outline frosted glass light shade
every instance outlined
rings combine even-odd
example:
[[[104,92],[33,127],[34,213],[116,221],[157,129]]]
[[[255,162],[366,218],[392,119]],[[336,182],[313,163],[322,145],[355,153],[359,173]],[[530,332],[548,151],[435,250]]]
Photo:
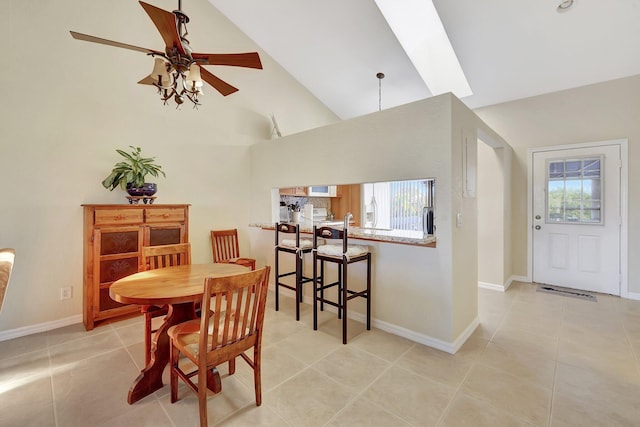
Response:
[[[201,88],[203,85],[200,72],[200,67],[193,63],[190,67],[189,72],[187,76],[186,82],[189,89],[197,88]]]
[[[165,61],[160,58],[156,58],[155,61],[153,70],[151,74],[151,77],[154,82],[164,88],[169,88],[171,85],[171,81],[170,76],[167,70],[167,65]]]

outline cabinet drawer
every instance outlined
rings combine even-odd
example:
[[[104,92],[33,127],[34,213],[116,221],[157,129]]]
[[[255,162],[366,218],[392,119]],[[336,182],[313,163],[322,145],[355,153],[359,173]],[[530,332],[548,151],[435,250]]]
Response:
[[[146,209],[146,222],[149,223],[176,222],[184,222],[185,218],[185,210],[182,208],[178,208],[174,209],[170,208],[164,208],[160,209]]]
[[[134,224],[143,223],[143,210],[134,209],[117,209],[113,210],[95,210],[94,222],[96,226],[122,224]]]

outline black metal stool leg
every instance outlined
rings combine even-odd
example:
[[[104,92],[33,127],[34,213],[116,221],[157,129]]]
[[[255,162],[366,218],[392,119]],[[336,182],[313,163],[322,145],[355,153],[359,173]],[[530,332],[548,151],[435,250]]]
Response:
[[[317,261],[317,256],[314,250],[313,257],[313,282],[312,280],[313,286],[313,329],[317,331],[317,319],[318,315],[317,310],[317,304],[318,300],[317,295],[318,290]]]
[[[367,324],[367,330],[371,330],[371,253],[367,253],[367,292],[366,296]]]
[[[345,260],[343,263],[342,270],[343,275],[341,277],[341,298],[342,300],[340,308],[342,312],[342,338],[343,344],[347,344],[347,323],[348,315],[347,317],[348,289],[348,281],[347,277],[348,269],[348,264]]]
[[[296,258],[295,264],[296,268],[295,298],[296,300],[296,320],[299,321],[300,319],[300,303],[302,299],[302,285],[301,280],[302,282],[301,273],[301,259],[296,252],[295,256]]]
[[[276,247],[275,252],[275,311],[279,311],[279,257],[278,259],[279,252],[277,248]]]
[[[338,301],[338,319],[342,318],[343,296],[343,285],[344,287],[343,278],[343,264],[339,264],[337,265],[338,269],[338,289],[337,293]]]
[[[324,312],[324,264],[325,264],[324,260],[320,260],[321,271],[320,284],[319,288],[320,290],[320,310]]]

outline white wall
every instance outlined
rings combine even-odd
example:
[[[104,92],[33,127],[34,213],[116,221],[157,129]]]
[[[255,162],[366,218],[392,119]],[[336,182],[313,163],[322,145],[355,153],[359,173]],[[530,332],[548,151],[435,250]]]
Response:
[[[632,262],[640,257],[640,218],[632,213],[640,211],[640,193],[636,190],[640,184],[640,121],[637,116],[640,109],[640,75],[491,106],[475,110],[480,117],[507,140],[513,148],[512,215],[511,239],[513,275],[527,277],[527,264],[529,257],[527,239],[527,148],[628,138],[628,145],[628,213],[628,286],[631,298],[640,298],[640,264]]]
[[[224,98],[207,86],[200,110],[163,106],[152,88],[135,83],[150,72],[154,60],[138,52],[73,40],[68,31],[73,30],[140,46],[162,49],[162,39],[138,2],[121,0],[71,1],[60,2],[8,2],[0,15],[0,50],[7,54],[0,71],[0,80],[4,82],[0,116],[0,247],[16,248],[16,262],[0,321],[0,332],[68,319],[78,319],[82,311],[82,203],[125,203],[123,191],[108,192],[99,184],[119,159],[115,149],[139,144],[146,155],[155,156],[168,175],[158,180],[158,203],[191,203],[190,235],[194,262],[210,261],[209,229],[239,226],[242,250],[251,253],[247,227],[251,210],[249,145],[271,135],[270,113],[276,113],[284,134],[332,123],[338,119],[267,56],[261,53],[265,70],[211,68],[213,72],[240,88],[240,92]],[[192,47],[207,52],[251,51],[257,48],[205,0],[189,0],[183,8],[191,17],[189,28]],[[73,286],[72,300],[59,301],[59,287]],[[175,0],[153,2],[168,11],[176,8]]]

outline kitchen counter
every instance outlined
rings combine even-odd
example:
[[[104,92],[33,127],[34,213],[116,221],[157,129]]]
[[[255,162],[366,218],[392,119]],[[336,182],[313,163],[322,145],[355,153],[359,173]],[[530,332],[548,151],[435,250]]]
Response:
[[[398,230],[382,229],[358,227],[349,227],[348,234],[349,238],[364,240],[421,246],[430,247],[436,247],[436,240],[434,235],[425,236],[422,231]],[[343,221],[335,222],[322,221],[317,223],[305,222],[300,222],[300,232],[306,234],[313,234],[313,225],[319,227],[324,226],[328,226],[336,228],[342,228]],[[271,223],[255,223],[248,226],[261,228],[267,230],[275,230],[275,224]]]

